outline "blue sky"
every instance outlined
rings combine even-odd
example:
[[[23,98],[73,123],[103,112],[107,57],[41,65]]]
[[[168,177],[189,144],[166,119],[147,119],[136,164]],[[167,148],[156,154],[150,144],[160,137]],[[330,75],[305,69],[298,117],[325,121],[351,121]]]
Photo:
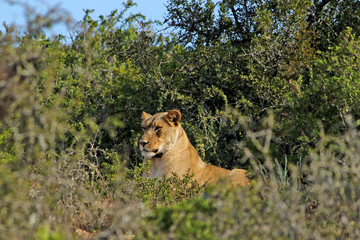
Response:
[[[82,19],[84,15],[83,9],[95,9],[94,13],[90,16],[97,20],[99,15],[108,15],[113,10],[118,9],[122,9],[122,2],[126,0],[26,0],[16,0],[19,2],[25,2],[32,7],[39,13],[45,13],[47,9],[58,4],[62,8],[68,11],[75,22],[76,22]],[[130,13],[140,13],[144,15],[149,19],[162,21],[164,16],[166,15],[166,9],[165,4],[167,4],[167,0],[133,0],[138,6],[130,9]],[[21,7],[8,4],[8,1],[4,0],[0,0],[0,30],[4,30],[2,23],[5,22],[10,25],[11,24],[24,25],[24,11]],[[66,27],[61,25],[54,28],[55,34],[60,33],[67,36],[67,31]]]

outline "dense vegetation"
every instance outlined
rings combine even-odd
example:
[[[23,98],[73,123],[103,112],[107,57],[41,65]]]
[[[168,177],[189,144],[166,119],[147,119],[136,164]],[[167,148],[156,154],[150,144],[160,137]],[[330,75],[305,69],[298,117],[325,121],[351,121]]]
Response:
[[[148,21],[141,15],[129,15],[128,11],[133,5],[132,1],[124,2],[123,7],[97,19],[87,10],[82,21],[71,32],[71,41],[62,36],[45,36],[46,29],[60,22],[69,21],[63,13],[56,8],[41,16],[28,7],[28,23],[25,31],[19,32],[17,26],[5,25],[6,31],[0,33],[0,239],[75,239],[79,238],[114,239],[353,239],[360,238],[360,121],[360,2],[356,0],[340,1],[223,0],[219,1],[168,0],[166,22],[167,30],[155,31],[159,23]],[[204,190],[193,181],[190,174],[181,180],[175,175],[167,179],[149,180],[140,176],[147,168],[137,150],[137,140],[141,132],[140,117],[142,110],[152,113],[179,108],[183,115],[182,124],[204,161],[226,168],[242,167],[249,170],[252,180],[251,188],[229,189],[225,184]]]

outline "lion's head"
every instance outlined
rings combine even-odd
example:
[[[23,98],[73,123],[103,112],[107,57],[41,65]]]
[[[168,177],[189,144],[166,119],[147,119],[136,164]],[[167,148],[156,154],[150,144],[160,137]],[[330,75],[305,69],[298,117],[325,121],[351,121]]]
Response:
[[[159,156],[171,149],[175,143],[179,134],[181,116],[180,112],[176,110],[172,110],[172,111],[160,113],[153,115],[143,112],[142,115],[143,120],[142,125],[143,133],[139,140],[139,147],[142,154],[145,158],[150,158],[158,155]]]

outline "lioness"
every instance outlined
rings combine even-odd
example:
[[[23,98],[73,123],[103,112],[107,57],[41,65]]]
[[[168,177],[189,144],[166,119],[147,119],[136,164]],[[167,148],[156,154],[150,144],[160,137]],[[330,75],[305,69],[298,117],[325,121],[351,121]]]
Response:
[[[142,117],[143,121],[142,126],[143,130],[143,134],[139,140],[139,147],[145,162],[149,159],[152,161],[148,177],[153,178],[157,177],[168,176],[172,173],[175,173],[179,176],[183,176],[190,168],[190,172],[194,174],[194,178],[200,186],[208,184],[212,185],[218,182],[222,177],[229,181],[234,185],[246,186],[250,184],[246,174],[246,170],[241,169],[229,170],[225,169],[203,162],[199,156],[196,150],[191,144],[185,132],[180,123],[181,117],[181,113],[175,109],[171,111],[159,113],[153,115],[143,112]]]

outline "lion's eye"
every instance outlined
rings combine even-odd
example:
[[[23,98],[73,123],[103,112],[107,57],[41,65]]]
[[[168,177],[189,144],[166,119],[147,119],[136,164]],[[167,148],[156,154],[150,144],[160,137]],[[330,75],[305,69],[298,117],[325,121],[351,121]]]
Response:
[[[157,131],[158,131],[163,127],[157,126],[156,126],[154,130]]]

